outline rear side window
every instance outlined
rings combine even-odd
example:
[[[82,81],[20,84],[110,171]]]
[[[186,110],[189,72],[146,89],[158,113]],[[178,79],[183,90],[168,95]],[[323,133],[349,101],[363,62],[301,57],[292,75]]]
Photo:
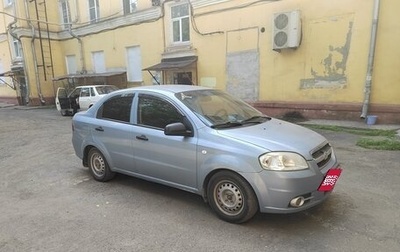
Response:
[[[157,97],[152,96],[148,95],[139,95],[138,114],[138,124],[158,128],[164,129],[167,124],[178,122],[183,122],[183,117],[181,113],[170,103]]]
[[[121,94],[123,95],[114,96],[103,103],[103,104],[100,108],[97,115],[97,118],[102,119],[114,120],[124,122],[130,122],[131,107],[133,99],[134,94]]]

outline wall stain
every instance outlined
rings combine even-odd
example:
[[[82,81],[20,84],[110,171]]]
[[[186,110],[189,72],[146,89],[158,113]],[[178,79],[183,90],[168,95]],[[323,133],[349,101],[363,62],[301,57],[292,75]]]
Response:
[[[324,66],[324,70],[322,74],[320,74],[311,67],[311,74],[314,78],[300,80],[300,89],[309,89],[332,88],[344,88],[347,82],[346,69],[350,46],[352,33],[353,22],[349,22],[348,32],[347,32],[345,44],[343,46],[335,47],[333,45],[329,45],[329,54],[320,62]],[[337,53],[342,56],[340,61],[334,61],[334,53]]]

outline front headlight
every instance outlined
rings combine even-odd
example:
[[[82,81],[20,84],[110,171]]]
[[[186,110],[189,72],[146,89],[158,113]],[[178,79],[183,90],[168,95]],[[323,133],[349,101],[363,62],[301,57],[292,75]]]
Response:
[[[267,153],[259,157],[259,161],[262,167],[267,170],[282,171],[288,171],[308,169],[309,168],[307,163],[305,159],[300,155],[296,153],[288,152],[270,152],[272,153]]]

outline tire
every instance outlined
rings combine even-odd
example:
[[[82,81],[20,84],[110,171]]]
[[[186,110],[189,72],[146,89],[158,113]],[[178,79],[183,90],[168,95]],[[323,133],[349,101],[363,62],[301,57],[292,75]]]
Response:
[[[258,210],[258,202],[255,193],[249,184],[242,177],[235,173],[227,171],[221,171],[212,176],[207,187],[207,195],[210,206],[222,220],[233,223],[242,223],[247,221],[253,217]]]
[[[68,114],[67,110],[60,109],[62,110],[60,112],[62,116],[67,116]]]
[[[95,180],[102,182],[105,182],[111,180],[115,175],[115,173],[111,171],[107,162],[103,155],[98,149],[94,148],[93,148],[89,151],[88,156],[88,164],[90,172]]]

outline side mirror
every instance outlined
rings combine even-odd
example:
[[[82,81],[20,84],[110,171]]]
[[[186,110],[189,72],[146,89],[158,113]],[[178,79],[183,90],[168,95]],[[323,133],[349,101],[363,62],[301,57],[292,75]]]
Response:
[[[193,132],[189,129],[182,123],[180,122],[176,122],[178,123],[173,123],[166,125],[166,127],[164,129],[164,133],[165,135],[176,136],[193,136]]]

